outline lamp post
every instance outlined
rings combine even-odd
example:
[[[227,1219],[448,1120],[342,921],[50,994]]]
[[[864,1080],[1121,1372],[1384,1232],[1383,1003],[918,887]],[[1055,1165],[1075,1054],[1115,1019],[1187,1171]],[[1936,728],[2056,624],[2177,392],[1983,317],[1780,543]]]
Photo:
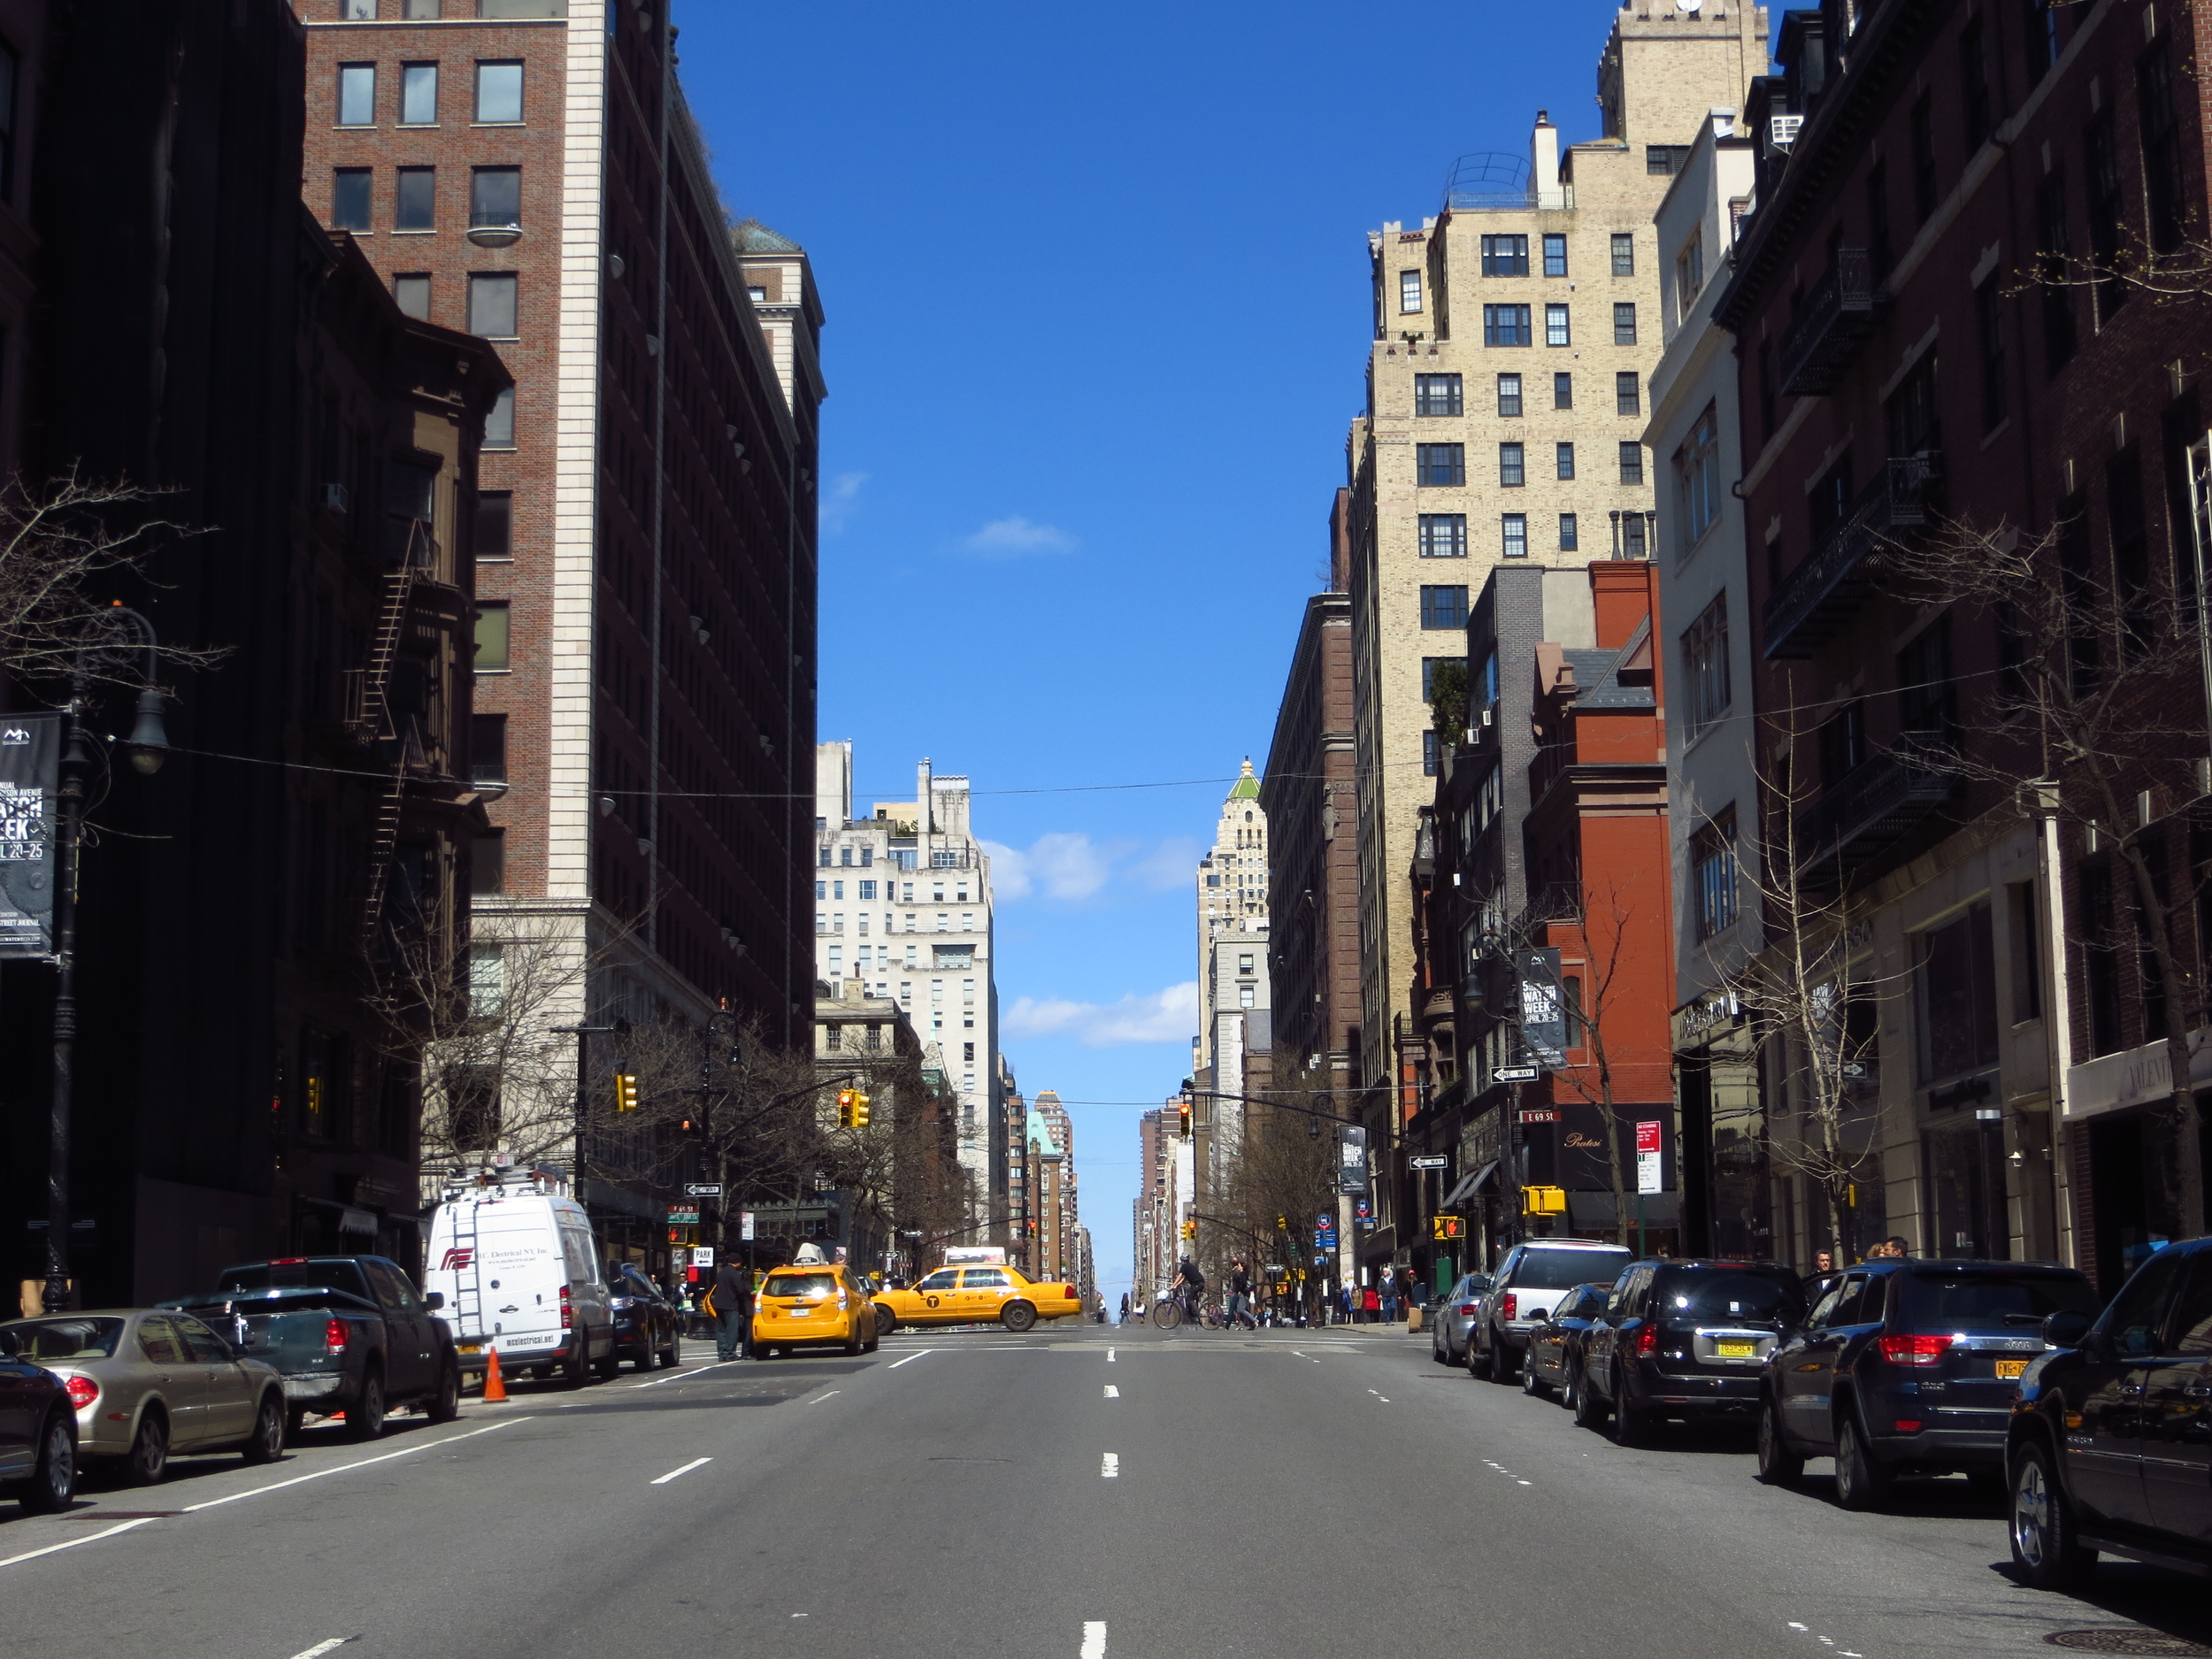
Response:
[[[96,614],[94,628],[104,630],[111,618],[125,622],[140,639],[83,644],[75,657],[65,709],[65,745],[58,766],[58,872],[53,907],[54,957],[58,974],[51,1025],[52,1080],[47,1194],[47,1269],[42,1304],[50,1315],[65,1311],[69,1302],[70,1154],[76,1026],[75,963],[76,902],[86,774],[90,764],[83,718],[94,668],[136,647],[143,651],[134,727],[123,745],[135,771],[149,777],[161,769],[169,748],[162,717],[162,698],[153,681],[157,639],[150,621],[119,603]]]

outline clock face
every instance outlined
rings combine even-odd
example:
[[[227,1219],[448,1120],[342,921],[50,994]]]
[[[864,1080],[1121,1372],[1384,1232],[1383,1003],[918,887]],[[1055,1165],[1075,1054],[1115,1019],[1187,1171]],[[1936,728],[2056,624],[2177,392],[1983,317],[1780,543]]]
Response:
[[[1686,13],[1700,11],[1703,0],[1676,0],[1678,10]]]

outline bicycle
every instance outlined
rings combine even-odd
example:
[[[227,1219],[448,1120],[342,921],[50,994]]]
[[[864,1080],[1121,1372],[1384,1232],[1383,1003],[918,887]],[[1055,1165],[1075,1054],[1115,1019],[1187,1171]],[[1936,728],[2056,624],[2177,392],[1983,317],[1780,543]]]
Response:
[[[1194,1321],[1200,1317],[1194,1306],[1194,1294],[1187,1286],[1164,1292],[1151,1310],[1152,1322],[1163,1330],[1172,1330],[1186,1320]]]

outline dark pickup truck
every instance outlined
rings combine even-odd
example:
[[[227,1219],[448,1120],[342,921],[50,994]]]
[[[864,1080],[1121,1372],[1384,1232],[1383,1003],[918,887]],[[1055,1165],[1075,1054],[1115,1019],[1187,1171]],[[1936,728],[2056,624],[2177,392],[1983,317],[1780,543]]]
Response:
[[[351,1437],[366,1440],[380,1435],[386,1413],[395,1407],[418,1403],[435,1423],[457,1417],[462,1377],[449,1326],[433,1313],[440,1300],[419,1294],[397,1263],[375,1256],[285,1258],[225,1269],[213,1290],[172,1299],[159,1305],[185,1310],[226,1332],[246,1354],[272,1366],[282,1376],[294,1432],[308,1416],[344,1417]]]

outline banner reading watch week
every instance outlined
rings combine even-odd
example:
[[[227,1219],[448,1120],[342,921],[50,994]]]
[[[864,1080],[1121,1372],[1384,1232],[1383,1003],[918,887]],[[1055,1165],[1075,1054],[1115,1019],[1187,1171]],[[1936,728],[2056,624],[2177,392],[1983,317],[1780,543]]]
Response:
[[[0,715],[0,958],[50,957],[54,897],[58,873],[56,814],[63,714]]]

